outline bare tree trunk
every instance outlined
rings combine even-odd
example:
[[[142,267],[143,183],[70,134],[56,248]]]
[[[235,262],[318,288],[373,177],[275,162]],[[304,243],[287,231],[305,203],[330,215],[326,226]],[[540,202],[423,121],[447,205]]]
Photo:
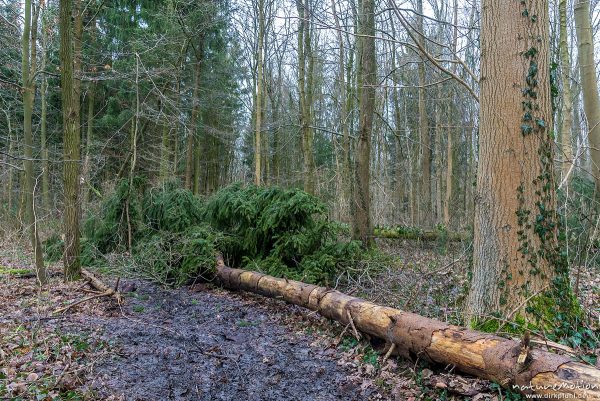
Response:
[[[572,130],[573,115],[571,81],[571,64],[569,51],[567,25],[567,0],[559,0],[560,31],[560,40],[559,45],[561,68],[562,94],[562,120],[560,130],[560,137],[562,153],[561,157],[562,163],[562,178],[567,184],[569,181],[569,177],[573,160],[572,141],[571,128]]]
[[[467,147],[468,151],[468,158],[466,175],[465,202],[465,219],[468,225],[471,225],[473,221],[474,205],[474,182],[476,178],[476,148],[474,144],[476,135],[475,134],[476,131],[475,126],[476,123],[474,105],[471,104],[467,107],[468,111],[468,122],[467,126],[469,131],[466,136],[468,143]],[[469,22],[469,26],[471,27],[475,26],[477,5],[473,3],[470,13]],[[472,63],[476,62],[472,50],[467,52],[467,60]],[[471,29],[468,34],[468,42],[471,43],[473,39],[473,30]]]
[[[576,141],[577,157],[576,163],[579,168],[585,171],[591,172],[589,157],[589,151],[588,136],[584,134],[581,125],[582,125],[581,116],[581,88],[579,83],[579,69],[576,65],[572,71],[573,79],[572,91],[574,92],[573,111],[573,139]]]
[[[80,94],[75,89],[73,48],[72,38],[73,34],[71,21],[72,17],[71,0],[60,0],[59,13],[60,45],[61,80],[61,89],[64,135],[64,223],[65,247],[63,256],[65,280],[69,281],[79,279],[81,275],[80,259],[79,232],[80,210],[79,198],[80,194],[79,183],[80,139],[78,100],[74,99]]]
[[[85,206],[89,203],[91,182],[90,171],[91,149],[92,139],[93,135],[94,113],[95,83],[91,82],[88,87],[88,102],[86,135],[85,154],[83,169],[83,180],[82,180],[84,187],[82,192],[83,196],[82,202]]]
[[[552,287],[558,261],[557,221],[552,151],[552,139],[549,134],[552,116],[550,95],[548,5],[547,0],[529,0],[526,6],[503,0],[483,0],[481,30],[481,78],[479,156],[474,227],[473,258],[473,273],[467,305],[467,315],[471,320],[484,319],[499,312],[506,319],[531,315],[527,310],[532,298]]]
[[[422,61],[418,63],[418,99],[420,144],[421,152],[420,158],[421,162],[421,181],[420,185],[421,193],[421,212],[419,217],[421,224],[428,225],[431,223],[431,210],[432,206],[431,197],[431,152],[429,126],[425,96],[426,75],[425,70],[425,58],[421,55]],[[423,5],[422,0],[417,0],[417,8],[416,27],[419,33],[417,33],[418,40],[421,42],[421,46],[426,46],[421,35],[425,35],[423,23]]]
[[[600,197],[600,99],[598,91],[595,64],[593,38],[590,17],[590,0],[576,0],[575,7],[575,21],[578,45],[578,60],[579,64],[583,97],[583,102],[589,134],[589,141],[592,166],[592,176],[594,177],[596,189],[596,194]]]
[[[40,92],[41,100],[40,142],[41,146],[42,170],[42,204],[45,209],[49,210],[51,209],[50,192],[49,155],[47,141],[47,96],[48,84],[46,75],[43,74],[42,79],[42,83]],[[41,70],[45,72],[48,47],[48,35],[47,31],[45,9],[42,18],[42,53]]]
[[[254,151],[255,177],[254,176],[255,185],[260,186],[262,182],[262,117],[263,109],[262,105],[264,78],[264,59],[263,61],[264,51],[265,17],[264,0],[258,0],[258,45],[256,58],[257,66],[256,91],[255,104],[255,134],[254,143],[255,147]]]
[[[169,134],[171,131],[167,122],[164,122],[161,128],[160,168],[159,175],[159,179],[161,183],[167,181],[169,174],[169,166],[171,158]]]
[[[198,143],[196,136],[197,134],[197,120],[199,104],[199,95],[201,60],[197,58],[194,73],[194,81],[192,113],[190,123],[190,127],[188,131],[185,176],[185,187],[190,190],[193,190],[194,162],[194,157],[195,153],[194,150]]]
[[[454,158],[454,135],[455,129],[448,125],[447,138],[447,148],[446,183],[446,187],[444,203],[443,218],[443,224],[446,228],[450,228],[450,205],[453,193],[453,180]],[[458,31],[458,1],[454,0],[453,11],[453,33],[452,50],[455,58],[457,53]],[[447,118],[449,123],[451,121],[450,116],[450,110],[452,106],[453,94],[454,93],[451,89],[450,99],[448,106]],[[453,63],[451,69],[454,74],[456,74],[456,63]]]
[[[86,131],[85,154],[83,166],[83,173],[82,171],[83,178],[82,182],[84,187],[82,191],[83,197],[82,201],[85,206],[90,202],[90,189],[92,188],[90,171],[91,167],[91,152],[94,124],[94,106],[96,86],[96,82],[92,81],[88,85],[88,91],[87,95],[88,99],[87,122]],[[91,43],[95,44],[96,23],[95,19],[90,22],[90,33]],[[93,73],[96,71],[95,67],[91,69]]]
[[[373,244],[370,209],[370,174],[371,142],[375,102],[375,86],[377,82],[376,69],[375,29],[375,0],[362,0],[359,19],[360,65],[359,129],[356,156],[356,176],[354,196],[355,214],[353,221],[353,238],[361,241],[365,247],[369,247]]]
[[[9,213],[12,213],[13,205],[13,191],[14,169],[11,165],[7,165],[7,171],[8,177],[6,181],[6,190],[5,194],[7,197],[8,207]],[[13,146],[12,127],[11,120],[8,111],[4,110],[6,118],[6,122],[8,131],[7,134],[7,153],[6,157],[7,161],[12,155],[13,151],[14,144]]]
[[[443,125],[442,127],[442,105],[440,100],[442,96],[441,85],[437,85],[437,100],[435,106],[435,125],[434,148],[435,185],[435,204],[436,224],[442,224],[443,220],[443,187],[442,189],[443,173],[442,169],[443,163],[442,136]]]
[[[338,92],[340,108],[339,122],[342,133],[342,155],[341,168],[338,173],[340,176],[341,189],[339,207],[343,211],[347,211],[351,195],[350,186],[351,184],[349,152],[350,144],[349,129],[347,120],[348,116],[348,105],[346,85],[346,71],[345,48],[340,21],[336,9],[336,0],[331,0],[332,12],[334,17],[337,34],[338,44],[339,49],[338,56]]]
[[[302,136],[303,169],[304,181],[304,190],[309,193],[315,194],[315,164],[313,150],[313,141],[314,133],[311,125],[312,91],[314,58],[311,49],[311,16],[309,0],[299,0],[296,4],[300,18],[298,26],[298,77],[299,99],[299,113]]]
[[[23,92],[23,104],[24,160],[24,172],[23,189],[25,197],[25,223],[30,236],[31,244],[34,251],[34,259],[38,284],[44,286],[47,282],[47,272],[43,260],[43,256],[37,230],[37,224],[34,207],[35,203],[35,197],[33,159],[33,143],[32,122],[35,88],[36,56],[37,52],[36,47],[37,28],[40,6],[32,7],[31,0],[26,0],[24,4],[25,10],[22,43],[22,70]]]

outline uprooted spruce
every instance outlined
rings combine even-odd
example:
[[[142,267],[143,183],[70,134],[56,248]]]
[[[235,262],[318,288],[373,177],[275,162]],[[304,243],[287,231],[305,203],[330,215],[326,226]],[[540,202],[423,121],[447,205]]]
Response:
[[[454,366],[460,371],[496,382],[514,391],[539,394],[547,398],[572,398],[600,401],[600,369],[574,361],[567,357],[541,350],[531,350],[523,364],[518,361],[522,345],[516,341],[455,326],[396,309],[382,306],[323,287],[275,277],[255,272],[226,267],[222,258],[217,257],[217,277],[224,287],[257,293],[268,297],[281,299],[317,312],[323,316],[345,324],[352,324],[360,331],[384,339],[395,346],[401,356],[423,358],[435,363]]]
[[[331,284],[342,271],[353,265],[361,253],[359,243],[348,238],[347,227],[329,219],[326,205],[316,197],[297,189],[231,185],[206,198],[200,198],[173,182],[150,188],[142,178],[131,181],[123,180],[117,183],[114,193],[107,197],[97,212],[91,211],[84,225],[81,250],[83,266],[102,265],[106,255],[130,253],[135,263],[136,274],[164,285],[177,286],[198,280],[210,280],[214,274],[214,254],[221,251],[236,267],[243,266],[270,274],[325,285]],[[64,245],[59,236],[53,236],[44,242],[47,260],[58,261],[62,256]]]

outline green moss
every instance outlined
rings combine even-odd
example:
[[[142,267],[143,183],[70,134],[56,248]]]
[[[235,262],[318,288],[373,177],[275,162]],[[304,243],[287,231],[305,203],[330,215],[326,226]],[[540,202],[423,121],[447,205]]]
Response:
[[[523,315],[517,314],[512,320],[508,321],[499,317],[492,317],[485,319],[474,320],[470,323],[472,329],[488,333],[498,333],[498,332],[514,334],[518,335],[522,334],[526,331],[535,329],[534,327],[526,322],[526,320]]]
[[[0,275],[25,275],[34,273],[32,271],[28,269],[16,268],[11,268],[3,266],[0,266]]]

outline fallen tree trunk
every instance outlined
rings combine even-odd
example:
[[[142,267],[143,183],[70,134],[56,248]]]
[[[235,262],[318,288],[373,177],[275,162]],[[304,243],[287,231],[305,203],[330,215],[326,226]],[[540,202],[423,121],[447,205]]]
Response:
[[[114,297],[116,301],[120,304],[123,302],[122,294],[118,290],[118,281],[114,288],[109,287],[102,281],[96,277],[90,272],[82,268],[81,274],[83,278],[89,282],[90,286],[103,293],[103,296],[110,296]]]
[[[226,267],[222,258],[217,258],[217,277],[225,288],[243,290],[286,301],[293,304],[302,306],[343,324],[353,324],[358,330],[383,339],[395,345],[400,356],[425,359],[438,364],[455,366],[460,371],[498,383],[514,391],[544,395],[549,398],[574,398],[600,401],[600,369],[571,360],[567,357],[541,350],[531,350],[525,362],[521,364],[517,361],[521,352],[521,344],[516,341],[451,325],[415,314],[379,305],[326,288],[295,281],[277,278],[259,273]]]
[[[438,231],[406,231],[395,229],[389,229],[375,228],[372,235],[376,238],[413,240],[417,240],[425,242],[431,242],[439,240],[444,240],[450,242],[460,242],[468,240],[468,236],[466,233],[456,232],[450,232],[443,234]]]
[[[104,297],[114,297],[117,302],[121,304],[123,300],[121,294],[118,290],[119,279],[118,278],[114,288],[110,288],[103,282],[97,278],[90,272],[84,269],[82,269],[81,273],[82,277],[86,280],[88,284],[99,292],[91,296],[81,299],[70,304],[64,307],[59,308],[52,312],[55,314],[64,313],[73,307],[97,298]]]

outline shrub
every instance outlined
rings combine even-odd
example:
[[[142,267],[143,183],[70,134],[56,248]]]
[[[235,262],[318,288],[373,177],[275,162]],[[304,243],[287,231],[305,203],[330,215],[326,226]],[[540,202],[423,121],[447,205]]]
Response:
[[[104,254],[116,251],[125,251],[128,247],[129,234],[131,234],[133,242],[142,230],[142,195],[145,189],[146,183],[144,179],[137,177],[133,181],[133,185],[131,188],[129,180],[124,179],[118,183],[115,191],[102,205],[99,215],[92,215],[87,218],[84,224],[84,234],[94,245],[100,253]]]
[[[64,242],[56,233],[43,242],[43,246],[45,254],[44,257],[46,261],[53,263],[60,261],[62,258],[64,250]],[[91,266],[95,265],[102,255],[92,241],[85,238],[80,239],[80,261],[82,266]]]
[[[159,283],[178,286],[195,279],[210,280],[214,274],[216,252],[220,252],[236,267],[241,266],[265,272],[272,275],[323,284],[331,283],[341,270],[355,261],[360,253],[359,242],[340,241],[340,236],[347,234],[347,228],[327,218],[327,208],[319,199],[298,189],[233,185],[219,191],[204,203],[189,191],[170,183],[148,191],[141,201],[145,182],[139,180],[131,189],[128,181],[121,181],[114,192],[103,204],[99,216],[92,216],[86,220],[84,231],[86,235],[82,241],[82,262],[93,265],[104,253],[124,251],[128,248],[129,229],[132,235],[132,254],[141,273]],[[48,243],[47,252],[62,254],[62,248],[58,251],[59,242]]]
[[[160,231],[146,237],[137,244],[134,250],[134,255],[138,268],[142,274],[162,284],[168,285],[179,286],[196,279],[204,281],[212,279],[214,275],[216,250],[215,245],[219,243],[220,235],[207,226],[201,226],[194,226],[184,231],[177,233],[166,231]]]
[[[204,211],[202,202],[189,191],[181,188],[177,188],[175,183],[169,183],[157,190],[150,190],[146,196],[143,203],[143,209],[144,221],[149,229],[175,232],[180,232],[201,223]]]
[[[43,244],[44,252],[44,259],[52,263],[59,261],[62,257],[64,250],[64,242],[58,234],[52,234],[49,238],[45,240]]]
[[[223,231],[232,239],[222,245],[221,250],[235,264],[247,264],[251,268],[273,275],[302,280],[307,282],[325,284],[331,283],[341,268],[358,257],[360,250],[358,243],[350,241],[340,242],[338,238],[344,230],[342,225],[328,220],[326,206],[317,198],[297,189],[283,189],[279,187],[259,188],[255,186],[242,187],[236,184],[221,190],[208,200],[206,207],[206,218],[215,229]]]

